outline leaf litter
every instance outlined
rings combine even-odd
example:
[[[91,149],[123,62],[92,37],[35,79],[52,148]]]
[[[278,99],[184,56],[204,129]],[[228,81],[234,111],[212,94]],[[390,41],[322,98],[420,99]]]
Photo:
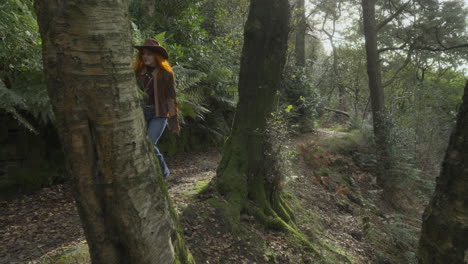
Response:
[[[372,176],[349,159],[333,153],[324,153],[318,154],[310,152],[295,161],[293,172],[296,177],[290,177],[285,188],[297,200],[292,206],[296,213],[298,229],[311,241],[317,241],[331,250],[342,252],[354,263],[375,263],[383,260],[375,251],[382,251],[384,263],[399,263],[392,261],[391,252],[385,256],[385,247],[396,243],[392,236],[386,233],[382,217],[383,213],[377,209],[378,192],[373,191]],[[263,228],[251,215],[241,215],[241,223],[244,231],[240,234],[233,233],[218,211],[206,202],[212,194],[199,194],[201,183],[207,184],[216,175],[216,169],[221,157],[221,149],[212,149],[204,152],[185,153],[168,160],[171,171],[171,175],[167,182],[171,198],[180,215],[184,236],[191,252],[198,263],[279,263],[283,264],[316,263],[314,257],[288,238],[284,233]],[[64,184],[43,189],[33,194],[19,197],[10,201],[0,201],[0,263],[53,263],[54,258],[86,243],[69,185]],[[341,168],[349,173],[349,178],[354,188],[354,193],[349,190],[348,185],[335,180],[329,175],[319,175],[318,171],[333,164],[338,158],[345,161]],[[299,152],[309,144],[311,139],[319,141],[320,136],[310,134],[295,138],[294,143]],[[373,230],[381,242],[370,241],[369,237]]]

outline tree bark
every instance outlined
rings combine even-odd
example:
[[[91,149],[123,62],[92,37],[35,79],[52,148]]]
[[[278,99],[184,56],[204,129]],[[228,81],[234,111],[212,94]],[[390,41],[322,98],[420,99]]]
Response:
[[[386,123],[385,104],[383,87],[381,81],[381,71],[377,43],[377,26],[375,16],[375,0],[362,0],[363,14],[363,21],[365,40],[365,46],[367,58],[367,70],[373,120],[374,137],[379,153],[381,164],[384,165],[381,170],[384,171],[388,169],[388,161],[389,151],[387,130]],[[381,173],[378,179],[380,183],[380,185],[384,187],[388,185],[385,178],[384,173]]]
[[[306,59],[305,48],[305,39],[307,27],[307,23],[305,13],[305,0],[297,0],[297,6],[295,12],[296,16],[296,20],[297,26],[296,24],[295,41],[295,51],[296,65],[300,67],[304,67]]]
[[[252,0],[248,17],[244,31],[244,44],[242,53],[239,83],[239,99],[236,115],[231,134],[224,148],[223,158],[217,171],[217,188],[229,203],[230,216],[235,220],[239,220],[241,210],[247,210],[258,217],[267,225],[279,228],[291,220],[288,208],[282,201],[280,193],[278,176],[270,170],[274,166],[267,136],[267,120],[271,115],[277,91],[282,80],[282,75],[286,57],[289,18],[290,14],[288,0]]]
[[[75,199],[88,243],[92,263],[132,263],[136,264],[153,263],[193,263],[190,253],[186,249],[177,221],[177,216],[170,204],[167,191],[147,136],[133,71],[131,66],[132,56],[131,34],[127,11],[128,1],[37,0],[36,9],[42,38],[44,67],[48,80],[48,92],[52,102],[57,126],[66,158],[68,171],[71,176]]]
[[[450,140],[442,166],[441,173],[437,180],[436,189],[434,195],[423,216],[423,221],[422,232],[418,251],[419,263],[423,264],[468,263],[468,257],[468,151],[468,81],[465,86],[463,102],[458,114],[457,124],[451,136]]]

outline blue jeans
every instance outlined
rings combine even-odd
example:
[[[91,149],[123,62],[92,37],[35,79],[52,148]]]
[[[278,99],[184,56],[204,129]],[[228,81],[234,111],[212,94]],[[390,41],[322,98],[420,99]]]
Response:
[[[163,133],[165,128],[167,124],[167,118],[163,118],[155,117],[154,107],[150,107],[146,106],[144,112],[145,118],[147,125],[147,133],[150,140],[153,145],[155,154],[157,156],[164,178],[169,177],[170,171],[165,161],[163,156],[157,147],[157,144],[159,139]]]

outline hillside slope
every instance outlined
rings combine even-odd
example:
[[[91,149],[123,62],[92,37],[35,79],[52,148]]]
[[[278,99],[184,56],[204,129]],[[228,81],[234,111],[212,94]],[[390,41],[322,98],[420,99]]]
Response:
[[[214,177],[217,165],[221,157],[221,150],[182,154],[168,161],[173,173],[168,182],[171,198],[181,216],[185,237],[191,251],[198,263],[413,263],[420,223],[420,208],[399,214],[380,200],[381,191],[375,184],[375,179],[372,175],[371,154],[365,152],[365,143],[358,133],[346,133],[319,129],[316,133],[298,136],[289,142],[291,152],[284,189],[288,200],[296,215],[296,225],[300,231],[313,245],[314,251],[289,234],[264,228],[250,215],[242,215],[240,224],[235,227],[225,221],[209,202],[211,198],[218,195],[209,188],[210,180]],[[85,242],[69,187],[65,185],[42,190],[38,193],[11,201],[0,201],[0,263],[63,263],[89,263]]]

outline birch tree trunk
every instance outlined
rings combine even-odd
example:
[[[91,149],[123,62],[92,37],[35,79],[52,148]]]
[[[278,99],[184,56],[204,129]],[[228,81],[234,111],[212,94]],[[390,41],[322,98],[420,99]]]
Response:
[[[42,38],[44,67],[48,80],[48,92],[52,102],[57,126],[66,158],[68,170],[71,176],[75,198],[93,263],[130,263],[134,264],[194,263],[186,248],[177,223],[176,215],[170,204],[167,191],[151,147],[148,140],[132,67],[132,45],[127,10],[128,3],[124,0],[92,1],[78,0],[36,0],[36,9]]]
[[[468,263],[468,81],[465,86],[463,102],[458,114],[457,124],[451,136],[449,144],[442,166],[441,174],[437,179],[436,189],[433,197],[424,214],[422,232],[418,251],[419,263],[423,264]]]
[[[230,137],[225,145],[223,157],[217,172],[217,189],[228,200],[230,213],[234,218],[239,219],[240,211],[246,209],[261,219],[268,225],[279,227],[290,220],[287,207],[281,200],[277,177],[271,170],[275,163],[269,157],[269,145],[266,133],[267,125],[267,120],[271,115],[276,94],[282,80],[282,75],[286,57],[289,18],[290,14],[288,0],[252,0],[247,21],[244,30],[244,44],[242,53],[239,86],[239,101],[232,131]]]

